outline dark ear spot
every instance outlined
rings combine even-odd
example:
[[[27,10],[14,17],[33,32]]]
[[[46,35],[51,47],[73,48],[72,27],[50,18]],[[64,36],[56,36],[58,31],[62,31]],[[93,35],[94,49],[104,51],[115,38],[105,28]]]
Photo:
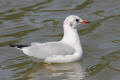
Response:
[[[73,25],[71,22],[70,24],[71,28]]]

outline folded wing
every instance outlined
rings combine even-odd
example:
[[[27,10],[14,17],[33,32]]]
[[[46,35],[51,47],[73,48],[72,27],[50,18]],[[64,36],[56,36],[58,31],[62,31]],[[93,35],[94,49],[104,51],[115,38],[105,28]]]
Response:
[[[38,43],[37,45],[37,43],[30,45],[32,46],[26,47],[22,49],[24,53],[30,56],[31,56],[41,59],[46,59],[44,58],[58,55],[71,55],[75,52],[74,48],[73,48],[70,46],[66,44],[64,44],[60,42],[50,42],[46,43],[41,43],[43,44]]]

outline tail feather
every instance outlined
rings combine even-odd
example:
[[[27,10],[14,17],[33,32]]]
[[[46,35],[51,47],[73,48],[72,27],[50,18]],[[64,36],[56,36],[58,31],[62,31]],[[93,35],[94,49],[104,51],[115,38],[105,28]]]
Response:
[[[26,47],[27,47],[31,45],[27,45],[15,44],[11,44],[9,45],[10,47],[21,48],[19,49]]]

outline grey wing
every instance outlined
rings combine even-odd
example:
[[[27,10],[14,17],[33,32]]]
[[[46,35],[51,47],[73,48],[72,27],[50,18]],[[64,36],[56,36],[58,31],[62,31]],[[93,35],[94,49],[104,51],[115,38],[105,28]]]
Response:
[[[29,56],[33,56],[38,58],[43,59],[47,57],[49,57],[55,55],[69,55],[73,54],[75,50],[73,50],[75,49],[70,46],[66,44],[59,42],[48,42],[50,43],[46,43],[37,45],[32,45],[32,46],[27,48],[27,51]]]

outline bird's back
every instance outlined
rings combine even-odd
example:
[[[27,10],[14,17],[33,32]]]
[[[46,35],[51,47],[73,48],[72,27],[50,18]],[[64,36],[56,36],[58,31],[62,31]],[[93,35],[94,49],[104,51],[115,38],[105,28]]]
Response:
[[[74,48],[73,48],[70,46],[66,44],[59,42],[49,42],[47,43],[41,43],[43,44],[38,43],[37,45],[35,44],[31,45],[33,46],[26,47],[22,49],[24,53],[30,56],[31,56],[41,59],[46,59],[44,58],[58,55],[71,55],[75,52]]]

